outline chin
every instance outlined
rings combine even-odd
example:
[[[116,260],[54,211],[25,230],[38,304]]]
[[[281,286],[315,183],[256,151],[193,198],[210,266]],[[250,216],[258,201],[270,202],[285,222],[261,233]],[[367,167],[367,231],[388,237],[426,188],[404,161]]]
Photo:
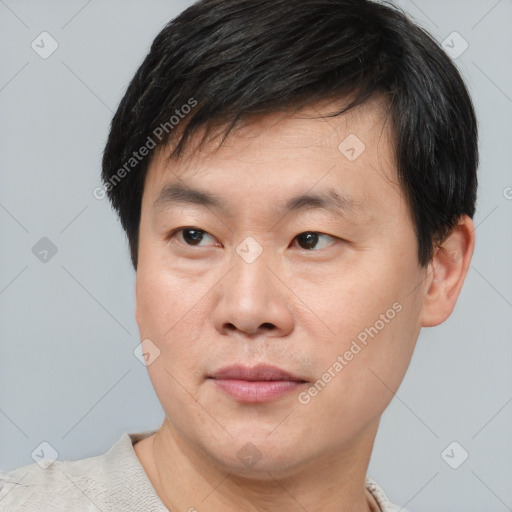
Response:
[[[280,450],[277,452],[274,448],[260,447],[249,441],[242,445],[237,451],[234,458],[232,451],[225,453],[218,453],[213,456],[217,465],[231,474],[243,479],[244,478],[252,480],[266,481],[273,480],[277,475],[282,476],[289,475],[295,472],[301,465],[304,461],[297,459],[297,450]]]
[[[220,440],[209,437],[207,442],[201,442],[201,447],[209,456],[215,465],[232,474],[240,477],[264,481],[269,480],[277,474],[289,476],[314,455],[308,452],[312,446],[308,443],[304,443],[304,436],[297,436],[295,431],[292,436],[290,430],[284,430],[278,433],[261,425],[260,429],[254,422],[250,425],[237,424],[239,430],[235,433],[233,428],[226,427],[233,437],[225,436]]]

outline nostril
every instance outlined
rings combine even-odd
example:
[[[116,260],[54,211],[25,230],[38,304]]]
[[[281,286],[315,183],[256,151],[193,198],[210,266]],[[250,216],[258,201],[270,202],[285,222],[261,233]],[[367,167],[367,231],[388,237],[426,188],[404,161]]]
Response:
[[[259,329],[260,330],[273,330],[277,329],[276,326],[272,323],[267,322],[260,324]],[[226,323],[224,326],[225,330],[231,332],[240,330],[241,329],[232,323]]]

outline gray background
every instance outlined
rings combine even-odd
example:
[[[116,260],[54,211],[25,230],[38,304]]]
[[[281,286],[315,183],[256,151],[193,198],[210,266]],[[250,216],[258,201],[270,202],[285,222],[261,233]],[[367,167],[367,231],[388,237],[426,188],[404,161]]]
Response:
[[[44,440],[57,449],[60,459],[75,459],[102,453],[118,440],[121,433],[155,429],[164,417],[144,367],[132,354],[139,340],[134,315],[134,278],[123,233],[106,200],[96,200],[91,192],[99,183],[100,161],[110,119],[128,83],[160,28],[191,2],[182,0],[120,1],[48,1],[0,0],[0,236],[0,471],[32,462],[31,452]],[[511,0],[402,1],[398,3],[440,41],[456,30],[470,46],[455,61],[466,79],[479,116],[481,160],[475,255],[460,299],[452,317],[442,326],[423,330],[409,372],[388,410],[383,417],[369,472],[383,487],[391,499],[413,511],[512,511],[512,347],[510,331],[512,300],[512,199],[512,129],[512,4]],[[469,452],[469,458],[457,469],[452,469],[440,455],[453,440]],[[44,60],[30,46],[43,30],[49,32],[60,47]],[[58,250],[43,263],[31,249],[43,237],[49,238]],[[461,453],[459,448],[450,454],[455,461]],[[462,48],[460,40],[453,40],[454,50]]]

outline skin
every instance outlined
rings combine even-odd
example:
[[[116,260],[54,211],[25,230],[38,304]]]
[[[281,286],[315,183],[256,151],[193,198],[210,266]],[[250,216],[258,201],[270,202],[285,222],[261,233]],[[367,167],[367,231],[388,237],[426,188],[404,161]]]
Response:
[[[134,445],[135,451],[162,502],[172,511],[316,511],[329,512],[378,510],[365,489],[364,480],[381,415],[405,376],[421,327],[440,324],[451,314],[468,269],[475,241],[472,221],[464,215],[426,268],[418,266],[417,243],[409,207],[396,178],[391,129],[382,100],[376,97],[361,107],[336,118],[312,119],[316,112],[333,112],[333,104],[323,103],[295,114],[272,113],[236,129],[220,147],[216,139],[181,161],[168,161],[168,149],[157,153],[148,170],[142,202],[136,289],[136,316],[142,340],[149,339],[161,352],[148,367],[149,376],[166,415],[158,432]],[[221,367],[236,363],[252,366],[260,362],[275,365],[308,381],[297,390],[267,403],[241,403],[227,395],[207,376]],[[351,346],[353,341],[398,302],[401,308],[359,352],[306,404],[300,402],[298,392],[306,393]],[[171,183],[208,192],[222,199],[224,208],[175,201],[155,209],[154,203],[163,188]],[[321,193],[332,187],[351,204],[341,212],[313,206],[288,212],[277,208],[295,195]],[[337,147],[351,133],[366,145],[359,157],[350,162]],[[251,235],[263,250],[253,263],[246,262],[235,249]],[[189,245],[182,231],[172,231],[189,227],[205,230],[200,245]],[[306,232],[322,233],[313,249],[302,248],[296,235]],[[258,460],[249,467],[237,454],[246,444]]]

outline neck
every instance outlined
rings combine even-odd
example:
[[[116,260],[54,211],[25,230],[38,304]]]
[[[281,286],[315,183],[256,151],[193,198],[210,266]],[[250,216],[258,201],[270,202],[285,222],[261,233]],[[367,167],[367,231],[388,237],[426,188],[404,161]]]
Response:
[[[311,512],[367,512],[375,510],[373,501],[365,487],[365,477],[378,425],[371,425],[349,448],[318,456],[317,460],[304,462],[303,466],[284,470],[267,470],[242,475],[223,468],[204,452],[194,447],[173,428],[165,419],[158,432],[135,445],[134,449],[160,499],[169,510],[190,512],[206,510],[211,512],[266,511],[295,512],[302,509]]]

